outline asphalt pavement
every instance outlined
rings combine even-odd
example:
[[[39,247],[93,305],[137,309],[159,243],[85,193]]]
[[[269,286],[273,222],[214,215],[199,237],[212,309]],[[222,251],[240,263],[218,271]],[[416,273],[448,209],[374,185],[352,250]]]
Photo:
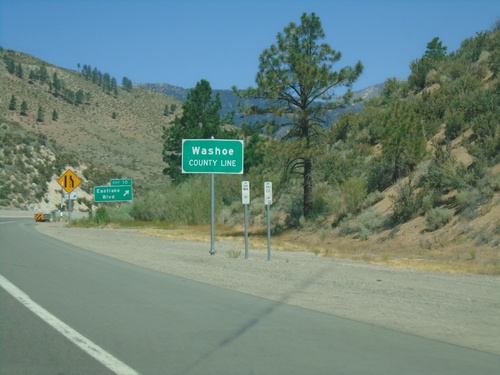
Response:
[[[116,373],[165,374],[415,374],[498,374],[500,356],[435,341],[215,287],[136,266],[85,250],[85,244],[66,244],[38,233],[31,218],[10,218],[0,218],[0,274],[3,279],[0,291],[0,374],[111,374]]]

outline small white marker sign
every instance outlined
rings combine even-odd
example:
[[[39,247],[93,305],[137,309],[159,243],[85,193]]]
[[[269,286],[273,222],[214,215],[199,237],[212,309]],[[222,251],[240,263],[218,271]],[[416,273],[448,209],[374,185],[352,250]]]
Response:
[[[272,182],[266,182],[264,183],[265,197],[265,205],[272,205]]]
[[[68,200],[68,199],[72,200],[76,200],[77,198],[77,190],[73,190],[71,193],[63,192],[64,198],[64,199]]]
[[[250,182],[248,181],[242,181],[242,204],[249,204],[250,202]]]

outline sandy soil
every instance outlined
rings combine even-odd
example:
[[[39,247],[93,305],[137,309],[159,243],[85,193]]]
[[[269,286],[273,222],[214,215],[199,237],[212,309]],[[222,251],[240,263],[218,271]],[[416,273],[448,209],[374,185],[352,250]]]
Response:
[[[273,300],[425,337],[500,355],[500,277],[496,276],[432,273],[398,269],[356,261],[322,256],[308,252],[288,251],[271,251],[271,261],[267,261],[267,249],[249,249],[249,259],[244,259],[244,252],[235,259],[228,254],[231,250],[242,247],[240,243],[217,241],[215,247],[217,252],[214,256],[209,255],[210,243],[167,239],[141,233],[135,230],[115,229],[91,229],[59,227],[57,223],[40,223],[35,226],[39,232],[101,254],[169,274]]]

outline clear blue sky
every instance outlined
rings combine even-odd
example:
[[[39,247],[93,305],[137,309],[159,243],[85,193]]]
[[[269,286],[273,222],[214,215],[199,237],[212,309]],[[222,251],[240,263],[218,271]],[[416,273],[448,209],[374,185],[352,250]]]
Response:
[[[355,90],[362,89],[392,77],[408,78],[410,61],[423,55],[428,42],[437,36],[448,48],[448,52],[457,50],[464,39],[475,36],[477,32],[489,30],[500,17],[500,0],[251,0],[0,0],[0,45],[4,48],[25,52],[59,66],[77,70],[77,64],[88,64],[116,78],[119,84],[125,75],[135,83],[152,83],[161,82],[192,89],[200,79],[208,79],[213,89],[229,89],[234,85],[243,88],[254,86],[260,52],[275,42],[277,33],[291,22],[299,23],[301,14],[314,12],[319,16],[326,34],[326,42],[344,56],[337,66],[354,65],[357,60],[363,61],[366,70],[354,86]]]

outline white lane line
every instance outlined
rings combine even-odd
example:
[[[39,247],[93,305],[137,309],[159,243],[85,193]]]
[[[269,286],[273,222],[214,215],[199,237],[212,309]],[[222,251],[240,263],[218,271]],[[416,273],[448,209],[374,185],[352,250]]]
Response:
[[[35,303],[30,297],[0,274],[0,286],[30,310],[72,342],[113,372],[118,375],[139,375],[139,373],[119,360],[66,324],[57,318],[42,307]]]

